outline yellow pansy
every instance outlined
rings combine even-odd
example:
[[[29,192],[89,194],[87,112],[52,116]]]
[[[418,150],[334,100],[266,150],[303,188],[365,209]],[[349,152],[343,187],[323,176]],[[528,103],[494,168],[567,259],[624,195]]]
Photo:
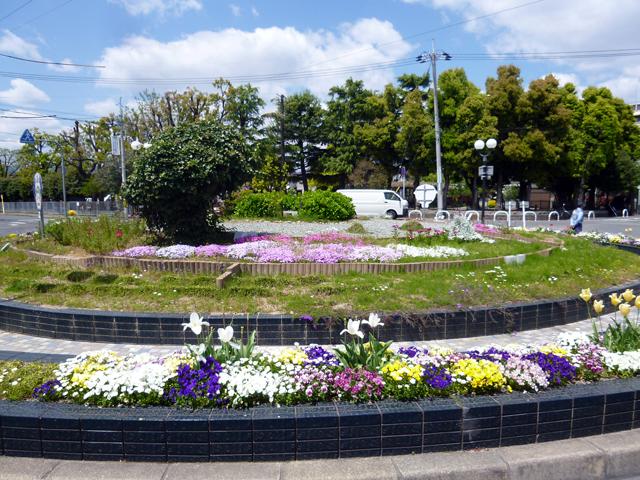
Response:
[[[599,315],[604,309],[604,304],[602,300],[596,300],[593,302],[593,306],[595,313]]]
[[[454,376],[462,376],[467,378],[469,384],[473,389],[482,391],[491,390],[499,390],[506,385],[506,380],[499,365],[490,361],[482,359],[478,360],[474,359],[463,359],[456,362],[451,369]]]
[[[381,373],[397,382],[408,381],[411,383],[415,383],[421,380],[423,369],[423,367],[419,365],[412,365],[402,361],[397,360],[382,366]]]
[[[304,361],[308,359],[307,355],[301,349],[297,348],[286,348],[281,351],[277,357],[277,359],[283,363],[287,364],[287,363],[291,364],[300,365],[304,363]]]
[[[623,303],[619,305],[619,310],[623,316],[624,317],[626,318],[629,314],[632,306],[627,303]]]
[[[543,345],[540,349],[541,352],[547,354],[553,354],[559,356],[567,356],[568,354],[567,350],[564,349],[555,344],[551,343],[549,344]]]
[[[582,299],[586,302],[589,302],[592,297],[592,294],[590,288],[586,288],[588,289],[582,289],[580,295],[579,295],[581,299]]]
[[[623,292],[622,297],[624,298],[625,302],[630,303],[635,297],[635,296],[632,289],[627,289]]]
[[[640,309],[640,296],[637,296],[635,300],[635,306],[636,308]]]
[[[613,293],[609,295],[609,296],[611,303],[614,307],[617,307],[622,301],[623,300],[619,297],[618,297],[617,293]]]

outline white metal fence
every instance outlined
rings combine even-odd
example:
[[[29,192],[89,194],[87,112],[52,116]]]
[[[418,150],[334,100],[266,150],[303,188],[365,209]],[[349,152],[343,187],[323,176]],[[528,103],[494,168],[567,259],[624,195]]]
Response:
[[[79,215],[89,215],[97,216],[101,214],[110,214],[122,209],[115,201],[67,201],[66,210],[74,210]],[[36,202],[3,202],[4,212],[0,206],[0,213],[37,213]],[[65,211],[64,201],[43,201],[42,206],[45,214],[64,215]]]

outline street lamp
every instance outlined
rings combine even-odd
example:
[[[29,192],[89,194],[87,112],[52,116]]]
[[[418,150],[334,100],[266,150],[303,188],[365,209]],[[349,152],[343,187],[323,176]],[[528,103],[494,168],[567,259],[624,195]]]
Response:
[[[132,141],[130,145],[133,150],[136,151],[140,150],[143,146],[143,143],[141,142],[136,138],[134,141]]]
[[[474,147],[481,157],[483,165],[479,169],[479,173],[482,180],[483,192],[483,197],[481,213],[481,221],[484,225],[485,219],[486,197],[487,190],[486,181],[493,173],[493,167],[487,165],[487,159],[492,150],[496,148],[497,142],[495,139],[491,138],[486,141],[479,139],[474,142]]]
[[[137,138],[129,144],[134,151],[137,151],[143,148],[146,149],[151,148],[152,144],[148,142],[142,143]]]

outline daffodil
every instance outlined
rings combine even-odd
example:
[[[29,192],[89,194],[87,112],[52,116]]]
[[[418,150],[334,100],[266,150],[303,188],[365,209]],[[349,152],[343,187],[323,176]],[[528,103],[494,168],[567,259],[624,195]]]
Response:
[[[596,314],[601,314],[604,309],[604,302],[601,300],[594,300],[593,304],[593,308]]]
[[[623,303],[618,306],[619,310],[625,319],[629,314],[632,306],[627,303]]]
[[[614,307],[617,307],[622,301],[622,299],[618,297],[617,293],[613,293],[609,295],[609,296],[611,303]]]
[[[341,335],[345,333],[345,332],[353,336],[357,336],[361,338],[365,337],[362,331],[360,331],[360,327],[361,321],[359,320],[355,320],[349,319],[347,324],[347,328],[342,330],[340,333]]]
[[[634,294],[632,289],[627,289],[623,292],[622,297],[624,298],[625,302],[629,303],[636,297]]]
[[[592,297],[592,294],[590,288],[586,288],[588,289],[582,289],[581,291],[580,298],[584,300],[585,302],[589,302]]]
[[[188,323],[182,323],[183,331],[187,329],[187,328],[191,330],[195,335],[200,335],[202,331],[202,326],[209,326],[209,322],[203,321],[203,317],[202,317],[195,312],[191,312],[190,319]]]

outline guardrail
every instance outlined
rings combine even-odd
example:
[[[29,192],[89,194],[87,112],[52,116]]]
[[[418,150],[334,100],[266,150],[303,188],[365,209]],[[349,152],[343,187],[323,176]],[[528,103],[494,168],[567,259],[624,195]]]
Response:
[[[434,218],[434,220],[438,221],[440,220],[444,220],[441,216],[446,214],[446,219],[448,220],[450,219],[450,215],[449,211],[445,210],[438,210],[435,215]]]
[[[470,221],[473,216],[475,215],[476,219],[476,221],[479,221],[480,217],[480,213],[476,210],[470,210],[465,213],[465,218]]]
[[[560,219],[560,217],[559,212],[555,211],[550,211],[548,217],[548,222],[552,221],[551,220],[551,218],[555,213],[556,217],[556,220],[559,221]]]
[[[510,219],[510,215],[509,212],[503,210],[499,210],[494,213],[493,220],[495,222],[498,215],[503,214],[507,217],[507,221],[508,220]]]

